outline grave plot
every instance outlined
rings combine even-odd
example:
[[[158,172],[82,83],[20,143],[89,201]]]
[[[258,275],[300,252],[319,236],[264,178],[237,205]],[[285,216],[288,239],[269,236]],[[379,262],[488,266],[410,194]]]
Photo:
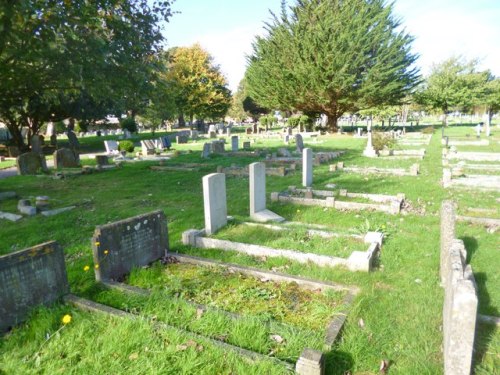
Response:
[[[351,173],[364,174],[390,175],[397,176],[417,176],[419,173],[419,164],[412,164],[408,170],[401,168],[393,168],[371,167],[361,167],[357,166],[345,167],[343,162],[338,162],[340,163],[330,165],[328,169],[332,172],[338,170],[345,172]]]
[[[360,243],[355,243],[352,238],[336,239],[339,243],[333,245],[334,249],[325,247],[322,254],[315,246],[307,245],[301,250],[278,247],[287,235],[280,230],[274,231],[272,227],[261,226],[256,231],[269,231],[269,238],[275,240],[274,245],[279,248],[255,244],[227,240],[236,234],[229,232],[224,238],[224,231],[215,237],[216,232],[226,227],[227,223],[227,208],[225,186],[225,179],[223,174],[214,174],[203,177],[205,213],[205,230],[192,229],[184,232],[182,238],[184,244],[199,248],[216,249],[240,252],[254,256],[277,257],[284,257],[302,263],[310,262],[322,266],[342,266],[354,271],[370,271],[373,267],[375,259],[379,252],[382,241],[382,234],[375,234],[370,237],[368,250],[364,251],[353,250],[354,248],[359,249]],[[250,167],[250,216],[254,221],[264,222],[268,221],[283,222],[283,218],[266,209],[265,176],[265,163],[253,163]],[[318,235],[309,228],[304,232],[297,231],[296,236],[305,235],[312,237]],[[323,239],[327,237],[335,238],[337,236],[324,232]],[[248,233],[242,232],[239,238],[248,238]],[[319,245],[322,240],[316,239],[313,243]]]
[[[217,166],[217,173],[222,173],[228,176],[249,176],[249,170],[248,166],[246,167],[239,167],[235,165],[230,166],[232,167],[227,167]],[[292,172],[292,168],[287,168],[282,166],[280,167],[270,168],[266,168],[265,175],[272,176],[276,176],[283,177],[288,174]]]
[[[149,168],[154,171],[198,171],[203,168],[211,168],[212,165],[205,163],[172,163],[166,164],[161,161],[159,166],[150,166]]]
[[[294,186],[290,186],[286,191],[271,193],[271,201],[290,203],[301,205],[317,206],[342,210],[370,210],[394,214],[399,214],[405,198],[404,194],[399,194],[395,196],[375,194],[353,193],[343,189],[336,191],[328,190],[298,189]],[[375,203],[366,203],[368,202],[377,202]]]
[[[46,217],[57,215],[67,211],[74,210],[76,206],[70,206],[55,208],[52,207],[53,203],[57,199],[52,199],[47,196],[38,196],[34,198],[26,199],[21,199],[17,201],[17,206],[15,200],[9,198],[16,198],[17,196],[15,192],[8,192],[4,193],[0,193],[0,201],[4,199],[3,207],[11,212],[0,211],[0,218],[14,222],[18,222],[25,217],[31,217],[40,214]],[[18,213],[12,213],[16,208]]]
[[[459,187],[479,190],[494,191],[500,191],[500,175],[485,175],[473,174],[465,175],[464,170],[460,167],[456,168],[443,168],[443,175],[442,182],[444,188]]]
[[[133,306],[126,307],[147,317],[153,316],[163,324],[190,332],[195,335],[203,334],[218,345],[225,345],[251,356],[261,357],[269,351],[280,360],[298,359],[299,365],[308,359],[303,357],[313,353],[315,357],[322,358],[322,349],[331,347],[344,321],[348,307],[357,292],[356,288],[219,263],[188,256],[165,257],[168,244],[165,219],[159,211],[98,227],[92,240],[96,278],[109,288],[138,295]],[[252,332],[254,344],[242,342],[238,337],[243,331]],[[97,299],[113,306],[113,295],[103,291]],[[220,182],[222,174],[208,175],[204,183]],[[148,291],[136,287],[160,289],[160,294],[155,293],[150,296]],[[142,267],[160,258],[168,265],[157,263],[151,267]],[[124,279],[137,288],[132,288],[114,281]],[[72,299],[75,304],[92,309],[88,303]]]
[[[446,148],[442,150],[443,159],[451,160],[474,161],[500,162],[500,153],[496,152],[473,152],[448,150]]]
[[[469,138],[453,137],[446,137],[442,138],[441,143],[444,146],[489,146],[490,143],[489,140],[474,140]]]

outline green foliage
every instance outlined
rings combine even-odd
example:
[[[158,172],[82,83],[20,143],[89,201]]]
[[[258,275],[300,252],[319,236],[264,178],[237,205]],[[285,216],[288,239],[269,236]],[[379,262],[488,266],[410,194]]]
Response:
[[[88,123],[85,121],[84,121],[81,120],[76,123],[74,131],[77,133],[83,132],[87,132],[88,130]]]
[[[120,120],[120,125],[123,130],[127,130],[132,133],[138,132],[137,131],[138,129],[136,120],[134,118],[130,117],[126,117],[126,118]]]
[[[269,108],[303,112],[313,115],[323,113],[328,115],[329,127],[334,131],[338,118],[345,112],[355,113],[359,110],[385,104],[397,104],[417,84],[418,71],[411,67],[417,57],[409,52],[413,37],[395,30],[401,25],[392,15],[392,5],[386,5],[384,0],[367,1],[363,0],[340,1],[336,0],[302,0],[287,11],[284,1],[280,16],[273,15],[272,21],[266,25],[268,36],[256,38],[246,74],[249,95],[259,104]]]
[[[118,147],[119,151],[125,151],[131,153],[134,151],[134,144],[132,141],[128,140],[122,140],[121,142],[120,140]]]
[[[22,126],[29,126],[31,134],[37,134],[42,123],[72,117],[77,119],[94,120],[110,113],[130,111],[136,112],[144,103],[154,78],[155,54],[163,38],[160,32],[159,22],[170,18],[170,1],[126,0],[76,1],[55,1],[49,0],[15,1],[0,1],[0,81],[2,85],[2,94],[0,98],[0,121],[6,124],[19,148],[26,148],[21,133]]]
[[[426,126],[428,127],[424,127],[421,131],[422,133],[427,134],[433,134],[435,129],[434,128],[433,126]]]
[[[198,119],[219,119],[225,116],[231,104],[231,95],[230,91],[227,87],[227,83],[218,66],[214,64],[212,56],[198,44],[188,47],[179,47],[171,49],[167,55],[163,57],[163,62],[168,67],[165,79],[170,90],[173,96],[178,115],[187,115],[191,120],[195,117]]]
[[[390,134],[387,134],[383,132],[374,131],[373,133],[372,131],[372,142],[373,148],[377,151],[379,151],[385,148],[391,149],[395,146],[395,141]]]
[[[63,121],[58,121],[54,123],[54,127],[56,134],[64,134],[62,133],[66,132],[66,126]]]
[[[447,114],[453,110],[467,111],[481,102],[484,98],[486,85],[490,77],[490,72],[477,72],[478,60],[465,61],[459,57],[452,57],[439,64],[433,66],[430,74],[416,95],[417,102],[432,109],[438,110],[445,115],[445,125],[447,125]]]

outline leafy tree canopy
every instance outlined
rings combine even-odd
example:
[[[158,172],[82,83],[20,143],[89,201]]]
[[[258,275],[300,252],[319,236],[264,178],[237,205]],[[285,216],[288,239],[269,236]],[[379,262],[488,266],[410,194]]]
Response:
[[[81,119],[87,119],[107,113],[128,110],[134,111],[142,105],[149,86],[153,78],[155,54],[162,39],[158,22],[170,18],[170,1],[126,0],[5,0],[0,3],[0,87],[2,94],[0,98],[0,120],[7,125],[16,144],[22,149],[26,149],[21,134],[21,127],[28,127],[29,135],[36,134],[44,121],[55,120],[70,116]]]

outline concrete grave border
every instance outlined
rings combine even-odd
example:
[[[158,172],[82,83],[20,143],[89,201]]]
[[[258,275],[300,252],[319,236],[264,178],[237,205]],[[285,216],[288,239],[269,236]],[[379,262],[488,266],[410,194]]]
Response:
[[[291,185],[286,191],[280,192],[271,192],[271,201],[280,202],[285,202],[295,204],[310,206],[316,206],[339,209],[340,210],[373,210],[393,214],[400,214],[402,204],[405,198],[403,193],[397,196],[393,196],[373,194],[351,193],[344,189],[340,190],[338,195],[343,196],[356,198],[356,197],[368,199],[377,202],[389,202],[390,205],[366,203],[340,201],[335,198],[335,192],[331,191],[307,189],[298,189]],[[295,197],[291,195],[297,193],[305,195],[305,197]],[[326,198],[324,199],[312,198],[315,195]]]
[[[410,167],[408,171],[403,168],[390,168],[368,167],[359,167],[355,166],[349,167],[345,167],[343,163],[338,163],[330,165],[330,172],[334,171],[339,170],[346,172],[362,174],[379,174],[383,175],[406,176],[418,176],[420,169],[418,164],[414,164]]]

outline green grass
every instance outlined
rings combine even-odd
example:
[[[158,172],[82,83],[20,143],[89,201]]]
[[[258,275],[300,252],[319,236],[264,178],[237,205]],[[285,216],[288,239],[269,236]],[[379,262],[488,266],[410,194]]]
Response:
[[[219,337],[241,346],[293,361],[306,344],[318,348],[320,341],[310,323],[324,324],[325,319],[314,320],[306,313],[297,314],[297,320],[283,320],[278,313],[281,309],[258,311],[269,302],[258,299],[280,289],[267,283],[253,287],[254,292],[247,292],[260,303],[244,303],[245,292],[221,276],[215,277],[220,294],[204,295],[201,291],[218,289],[207,280],[180,276],[179,293],[188,293],[193,283],[193,296],[185,294],[184,298],[203,298],[199,302],[216,303],[217,311],[197,320],[195,310],[166,289],[144,301],[119,292],[104,290],[96,284],[91,273],[82,271],[85,265],[92,265],[90,239],[96,226],[162,208],[167,217],[171,252],[178,252],[359,287],[360,291],[349,314],[341,336],[327,356],[327,374],[375,374],[382,359],[391,360],[390,374],[442,374],[442,314],[443,292],[439,285],[439,208],[443,198],[457,201],[459,214],[470,215],[469,207],[494,208],[499,193],[442,189],[440,182],[442,176],[440,131],[438,127],[423,160],[368,159],[360,156],[366,141],[348,135],[324,137],[321,144],[309,143],[315,151],[347,150],[340,159],[347,165],[405,168],[419,162],[421,173],[418,177],[366,176],[339,171],[329,172],[327,163],[315,168],[313,189],[324,189],[329,182],[349,191],[393,195],[403,192],[418,215],[396,216],[375,212],[345,212],[317,207],[297,206],[268,201],[268,208],[290,221],[327,225],[334,232],[349,233],[383,229],[386,235],[378,269],[370,274],[349,272],[340,268],[324,268],[296,263],[282,258],[256,258],[232,252],[196,249],[180,244],[183,230],[204,227],[201,177],[215,171],[217,166],[244,165],[263,159],[248,157],[215,156],[205,160],[200,158],[201,142],[173,146],[185,152],[166,163],[207,163],[206,167],[194,172],[155,172],[148,168],[156,162],[129,163],[120,169],[59,180],[28,176],[17,176],[0,181],[0,191],[15,190],[22,199],[46,194],[53,199],[53,208],[76,204],[76,209],[54,217],[35,216],[16,223],[2,221],[0,228],[0,255],[54,239],[64,247],[69,277],[73,293],[139,313],[139,320],[110,318],[83,312],[64,306],[40,310],[0,342],[0,373],[118,373],[285,373],[285,368],[271,363],[249,362],[206,342],[200,352],[194,345],[180,351],[191,338],[171,329],[157,330],[154,319],[212,337]],[[457,237],[464,239],[479,287],[479,312],[494,314],[500,309],[498,243],[498,235],[489,234],[482,227],[461,223],[457,227]],[[499,332],[480,326],[476,344],[475,371],[479,374],[491,374],[498,368]],[[240,221],[249,220],[248,177],[227,177],[228,214]],[[272,233],[247,235],[229,227],[216,236],[230,235],[285,247],[297,243],[309,252],[328,247],[327,240],[301,244],[300,228],[290,239],[274,238]],[[175,284],[170,282],[172,275],[152,268],[134,272],[145,285],[156,289]],[[267,192],[282,191],[291,185],[301,186],[301,171],[282,177],[267,177]],[[73,315],[73,322],[44,344],[38,364],[33,359],[48,334],[60,328],[60,317],[67,312]],[[252,144],[252,149],[269,147],[268,153],[276,152],[282,145],[280,140],[259,140]],[[101,139],[81,139],[82,149],[91,152],[104,150]],[[229,322],[220,309],[242,312],[246,319]],[[445,133],[463,137],[471,129],[453,125]],[[14,211],[18,200],[1,201],[0,210]],[[270,333],[286,337],[286,344],[280,347],[268,337]]]
[[[15,160],[7,160],[3,161],[0,161],[0,170],[3,169],[12,167],[16,165],[16,164]]]

